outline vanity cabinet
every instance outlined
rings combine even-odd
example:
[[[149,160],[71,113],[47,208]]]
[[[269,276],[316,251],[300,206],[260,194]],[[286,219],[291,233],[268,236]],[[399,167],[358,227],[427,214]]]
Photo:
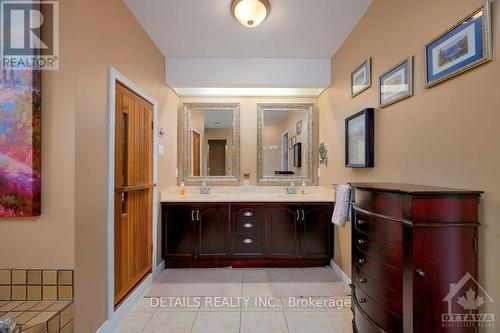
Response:
[[[210,204],[182,203],[162,203],[163,237],[163,255],[168,267],[186,267],[235,266],[313,266],[328,265],[333,249],[331,233],[333,228],[330,221],[333,210],[333,203],[232,203]]]

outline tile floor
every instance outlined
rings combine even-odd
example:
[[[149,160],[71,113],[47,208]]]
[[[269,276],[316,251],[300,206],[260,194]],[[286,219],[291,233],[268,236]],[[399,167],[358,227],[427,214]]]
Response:
[[[205,269],[166,269],[153,283],[146,292],[144,298],[140,299],[117,327],[115,333],[157,332],[166,333],[327,333],[337,333],[352,332],[352,314],[350,310],[350,291],[348,287],[335,272],[328,267],[316,268],[261,268],[235,269],[227,268]]]

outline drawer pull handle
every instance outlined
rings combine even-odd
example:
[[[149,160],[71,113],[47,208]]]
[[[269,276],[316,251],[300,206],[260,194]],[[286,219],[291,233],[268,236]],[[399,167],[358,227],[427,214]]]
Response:
[[[367,282],[366,278],[360,278],[358,279],[359,283],[366,283]]]
[[[247,217],[249,217],[253,216],[253,213],[249,211],[248,211],[243,214],[243,215]]]
[[[254,243],[253,242],[253,240],[251,239],[245,239],[244,238],[243,243],[248,244]]]
[[[358,245],[362,245],[366,243],[366,240],[362,239],[358,239],[358,241],[357,239]]]
[[[425,272],[424,271],[420,269],[416,269],[416,274],[421,277],[424,277],[425,276]]]
[[[361,258],[362,259],[358,259],[358,263],[362,265],[363,264],[366,262],[365,259]]]
[[[357,224],[361,226],[361,225],[365,225],[366,223],[366,221],[362,219],[359,219],[357,222]]]
[[[251,223],[247,223],[243,224],[243,227],[248,228],[252,228],[253,226],[253,224]]]
[[[367,300],[364,298],[360,298],[358,302],[361,303],[366,303]]]

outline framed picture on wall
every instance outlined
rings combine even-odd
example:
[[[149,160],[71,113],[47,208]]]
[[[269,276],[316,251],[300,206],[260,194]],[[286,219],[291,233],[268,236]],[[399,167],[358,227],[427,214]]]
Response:
[[[413,94],[413,56],[412,55],[391,69],[380,77],[379,103],[380,109],[395,103],[412,96]]]
[[[374,108],[368,108],[348,117],[345,121],[345,166],[352,168],[359,168],[374,167]]]
[[[425,87],[428,88],[433,86],[491,60],[491,30],[490,7],[489,0],[485,5],[475,11],[426,45],[425,50]]]
[[[371,87],[371,58],[368,58],[351,73],[351,96],[354,97],[358,95],[366,90]]]
[[[302,120],[299,120],[296,124],[296,135],[297,135],[301,134],[303,126],[303,124]]]

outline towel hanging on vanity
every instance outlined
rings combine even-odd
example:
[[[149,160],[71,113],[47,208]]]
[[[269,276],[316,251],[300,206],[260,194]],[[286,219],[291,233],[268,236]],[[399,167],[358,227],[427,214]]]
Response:
[[[333,214],[332,219],[332,223],[333,223],[339,226],[344,227],[348,220],[350,220],[351,214],[350,204],[351,200],[351,189],[350,185],[344,184],[346,185],[337,185],[335,188],[336,192],[335,201],[335,205]]]

